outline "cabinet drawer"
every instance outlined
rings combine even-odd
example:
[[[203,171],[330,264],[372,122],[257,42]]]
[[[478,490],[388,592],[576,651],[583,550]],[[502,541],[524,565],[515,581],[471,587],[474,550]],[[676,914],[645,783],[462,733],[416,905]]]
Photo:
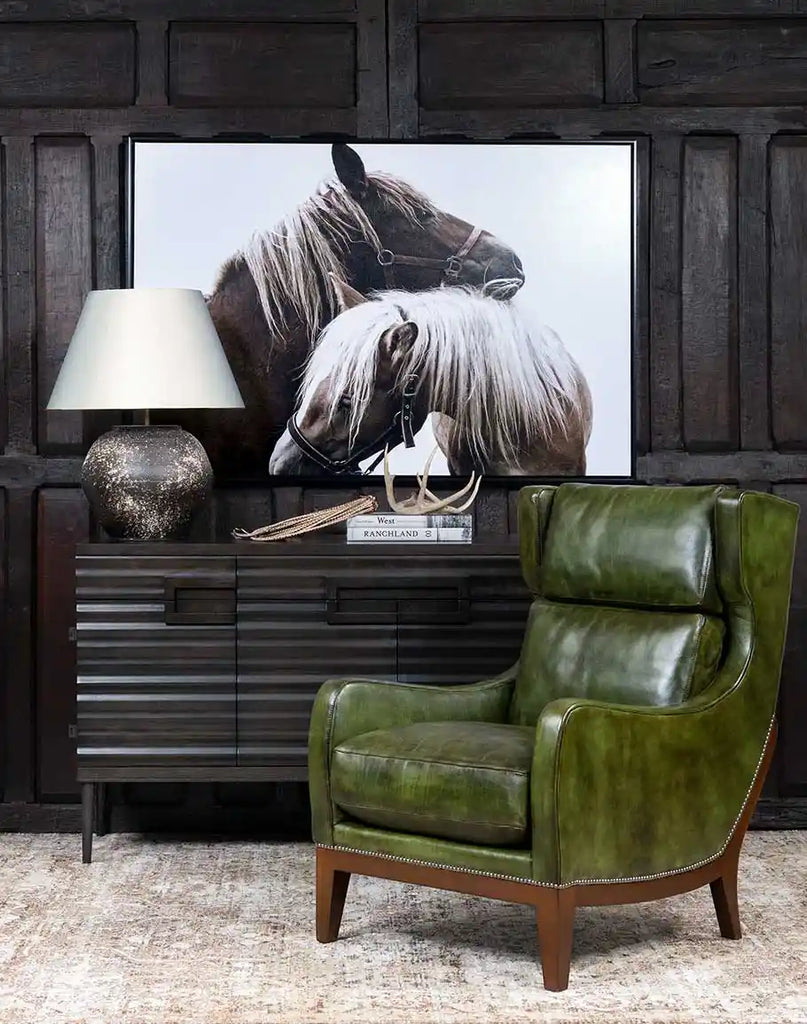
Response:
[[[386,552],[348,549],[313,553],[239,555],[237,569],[239,607],[253,603],[302,601],[307,602],[325,602],[334,597],[334,591],[356,591],[355,598],[375,590],[385,601],[406,599],[440,602],[461,586],[470,600],[523,598],[526,594],[516,553],[480,556],[470,544],[465,550],[437,551],[418,548],[410,553],[394,547]]]
[[[87,692],[88,686],[78,693],[78,756],[81,769],[101,766],[235,765],[236,697],[230,685],[230,692],[225,695],[214,693],[141,692],[108,694],[101,692]]]

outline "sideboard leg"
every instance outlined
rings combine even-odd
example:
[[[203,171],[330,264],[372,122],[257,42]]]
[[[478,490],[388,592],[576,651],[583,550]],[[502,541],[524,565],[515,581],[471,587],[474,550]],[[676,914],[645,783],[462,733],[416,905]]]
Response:
[[[95,782],[95,789],[96,796],[95,803],[95,834],[100,837],[105,835],[109,832],[110,826],[110,807],[108,795],[108,784],[104,782]]]
[[[95,804],[95,783],[85,783],[81,786],[82,804],[82,861],[86,864],[91,863]]]

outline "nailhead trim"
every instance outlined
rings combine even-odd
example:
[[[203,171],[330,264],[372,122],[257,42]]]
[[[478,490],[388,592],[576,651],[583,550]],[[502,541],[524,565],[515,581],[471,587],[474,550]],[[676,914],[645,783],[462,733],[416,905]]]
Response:
[[[740,810],[733,823],[726,841],[717,853],[688,866],[654,874],[612,879],[582,879],[556,884],[516,876],[477,870],[470,868],[421,860],[343,846],[317,843],[318,848],[351,853],[358,853],[402,863],[461,872],[542,887],[557,889],[563,889],[578,885],[605,884],[618,884],[648,881],[670,877],[703,867],[722,856],[732,839],[757,777],[775,721],[775,716],[770,722],[763,747],[750,784]]]
[[[332,845],[317,843],[318,848],[342,852],[357,853],[377,858],[415,865],[461,872],[481,876],[511,881],[525,884],[555,888],[553,884],[513,875],[507,875],[486,871],[480,871],[469,868],[410,858],[401,857],[390,854],[358,849],[339,845]]]

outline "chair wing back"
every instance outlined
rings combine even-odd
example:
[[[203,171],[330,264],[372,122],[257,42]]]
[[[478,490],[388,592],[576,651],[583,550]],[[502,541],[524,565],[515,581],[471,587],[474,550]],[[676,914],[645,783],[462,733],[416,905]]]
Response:
[[[527,625],[510,711],[511,722],[533,725],[546,704],[559,697],[591,698],[635,705],[668,705],[681,703],[706,688],[720,665],[727,640],[727,625],[719,578],[715,525],[717,498],[737,492],[721,486],[679,487],[613,486],[569,483],[560,486],[525,488],[520,495],[519,522],[524,577],[536,596]]]

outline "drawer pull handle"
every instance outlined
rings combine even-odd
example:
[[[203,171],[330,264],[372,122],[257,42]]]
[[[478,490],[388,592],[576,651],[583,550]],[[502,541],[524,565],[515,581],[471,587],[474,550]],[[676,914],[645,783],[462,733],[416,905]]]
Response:
[[[235,588],[221,585],[219,581],[211,582],[194,578],[166,580],[164,600],[164,622],[170,625],[234,625],[236,621],[236,595]]]
[[[328,582],[326,604],[326,619],[329,624],[426,624],[467,624],[471,619],[467,579],[459,579],[428,587],[418,583],[393,585],[368,584],[363,586],[352,583],[340,584],[336,582]]]

